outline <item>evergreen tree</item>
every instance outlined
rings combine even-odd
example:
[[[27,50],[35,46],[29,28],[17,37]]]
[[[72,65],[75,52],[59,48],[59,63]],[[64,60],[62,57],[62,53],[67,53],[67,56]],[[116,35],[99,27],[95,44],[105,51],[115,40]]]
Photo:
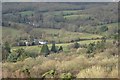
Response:
[[[44,44],[41,49],[41,54],[42,52],[45,56],[46,57],[49,53],[49,49],[47,45],[48,44]]]
[[[63,51],[63,47],[61,46],[60,45],[59,51]]]
[[[5,50],[4,46],[2,46],[2,60],[6,60],[10,53]]]
[[[5,41],[4,48],[8,53],[11,53],[11,50],[10,45],[7,41],[6,43]]]
[[[57,49],[55,45],[55,42],[52,43],[51,51],[55,53],[57,52]]]
[[[11,48],[8,42],[5,42],[5,44],[3,44],[2,49],[2,60],[6,60],[7,58],[11,52]]]

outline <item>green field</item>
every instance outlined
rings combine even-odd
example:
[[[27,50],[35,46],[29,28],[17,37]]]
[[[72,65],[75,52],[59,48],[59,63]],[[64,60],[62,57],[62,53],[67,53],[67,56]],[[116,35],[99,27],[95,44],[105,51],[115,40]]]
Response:
[[[2,30],[2,35],[3,37],[7,36],[5,37],[9,36],[14,37],[12,38],[19,37],[21,34],[22,36],[23,31],[11,28],[5,27],[3,27]]]
[[[67,10],[63,11],[57,11],[51,12],[47,12],[43,15],[53,15],[57,16],[61,15],[67,20],[74,20],[80,18],[81,19],[85,19],[90,17],[90,15],[86,14],[82,14],[82,10]]]
[[[58,16],[56,15],[70,15],[77,14],[83,11],[81,10],[62,10],[64,11],[60,11],[48,12],[44,13],[47,15],[50,14]]]
[[[33,29],[33,31],[40,32],[44,32],[44,33],[53,35],[56,34],[60,34],[61,35],[60,38],[63,38],[70,37],[68,38],[73,37],[71,38],[77,37],[81,39],[85,39],[98,38],[96,37],[101,38],[102,36],[94,34],[85,33],[73,32],[61,30],[56,29],[52,29],[40,28],[35,28],[37,29]],[[51,36],[50,35],[50,37],[51,37]],[[53,37],[52,36],[52,38],[53,38]]]
[[[104,32],[103,31],[101,35],[104,36],[109,36],[107,35],[112,36],[110,34],[114,33],[112,32],[117,32],[119,25],[118,27],[118,23],[110,23],[112,24],[107,24],[99,26],[96,27],[98,27],[98,31],[100,27],[103,26],[107,26],[108,27],[108,31]]]
[[[85,19],[90,17],[90,15],[83,14],[81,15],[68,15],[63,17],[68,20],[73,20],[81,18],[79,19]]]
[[[75,38],[73,37],[78,37],[82,39],[83,39],[97,38],[97,37],[101,38],[103,36],[92,34],[86,33],[72,32],[68,31],[64,31],[56,29],[52,29],[40,28],[34,28],[32,31],[40,33],[42,32],[43,33],[52,35],[57,34],[61,34],[61,37],[60,38],[71,37]],[[8,35],[13,36],[14,37],[22,35],[20,34],[24,32],[16,29],[5,27],[3,27],[2,30],[2,34],[3,36]],[[62,34],[63,34],[63,35],[62,36]],[[51,36],[50,35],[50,37],[51,37]]]
[[[22,12],[19,12],[19,14],[21,14],[23,16],[27,15],[28,16],[32,15],[34,12],[32,11],[26,11]]]
[[[17,50],[15,49],[23,48],[27,51],[38,53],[40,53],[42,45],[37,46],[39,45],[35,46],[23,46],[13,47],[12,50]],[[68,47],[69,46],[74,43],[62,43],[60,44],[56,44],[57,48],[58,47],[62,46],[64,50],[64,52],[69,52],[70,51]],[[100,40],[86,40],[84,41],[79,41],[78,43],[82,45],[85,44],[94,43],[92,42],[102,41]],[[48,44],[49,49],[51,49],[52,44]],[[111,40],[106,41],[109,42],[111,42]]]

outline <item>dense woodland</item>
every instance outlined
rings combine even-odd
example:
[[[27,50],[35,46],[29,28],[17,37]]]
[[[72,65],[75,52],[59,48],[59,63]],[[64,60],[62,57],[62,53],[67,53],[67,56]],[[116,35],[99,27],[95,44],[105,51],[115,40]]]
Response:
[[[118,48],[120,44],[119,39],[118,33],[119,35],[120,30],[118,26],[119,22],[118,21],[118,3],[85,3],[65,2],[53,3],[49,2],[43,3],[45,2],[35,3],[24,3],[20,2],[16,3],[17,2],[7,3],[7,2],[2,4],[2,26],[3,26],[0,30],[2,30],[2,41],[3,39],[2,47],[2,51],[3,73],[3,77],[6,78],[34,78],[61,78],[64,80],[71,80],[77,78],[110,78],[114,78],[118,77],[118,71],[117,73],[118,67]],[[39,40],[47,42],[47,44],[38,44]],[[28,45],[24,44],[28,41]],[[18,46],[18,42],[20,45],[22,46]],[[34,41],[37,40],[37,42]]]
[[[32,3],[4,3],[3,6],[3,26],[10,27],[15,27],[15,25],[20,25],[16,23],[23,23],[27,25],[28,23],[33,24],[35,24],[31,27],[52,28],[59,29],[64,28],[67,30],[73,31],[77,31],[80,32],[85,31],[91,33],[99,33],[103,31],[97,31],[92,29],[97,28],[96,26],[101,25],[113,23],[115,23],[119,20],[116,19],[118,18],[117,13],[118,15],[117,3],[81,3],[72,3],[74,4],[68,3]],[[68,16],[78,17],[77,18],[69,19],[73,17],[70,17]],[[85,29],[82,27],[84,27],[88,28],[92,30],[89,30]]]

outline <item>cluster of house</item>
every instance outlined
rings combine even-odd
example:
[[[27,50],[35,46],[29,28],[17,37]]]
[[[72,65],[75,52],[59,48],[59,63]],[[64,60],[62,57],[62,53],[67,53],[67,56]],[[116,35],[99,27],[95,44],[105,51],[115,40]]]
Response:
[[[37,45],[41,45],[49,43],[45,41],[42,41],[35,39],[32,41],[22,40],[16,44],[18,45],[16,46],[28,46]]]
[[[28,24],[35,27],[41,26],[39,24],[34,22],[35,23],[30,22],[26,22],[26,24]]]

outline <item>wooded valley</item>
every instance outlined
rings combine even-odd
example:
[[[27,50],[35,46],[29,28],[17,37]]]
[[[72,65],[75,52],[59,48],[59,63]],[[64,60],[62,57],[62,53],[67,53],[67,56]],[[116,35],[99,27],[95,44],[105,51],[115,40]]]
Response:
[[[72,2],[55,2],[57,3],[49,2],[38,2],[40,3],[34,2],[7,2],[2,4],[2,28],[0,28],[2,32],[2,60],[2,68],[3,78],[37,78],[46,79],[51,78],[53,79],[60,78],[64,80],[71,80],[79,78],[118,78],[118,48],[120,44],[119,41],[119,35],[120,30],[118,26],[119,22],[118,21],[118,3],[100,2]]]

